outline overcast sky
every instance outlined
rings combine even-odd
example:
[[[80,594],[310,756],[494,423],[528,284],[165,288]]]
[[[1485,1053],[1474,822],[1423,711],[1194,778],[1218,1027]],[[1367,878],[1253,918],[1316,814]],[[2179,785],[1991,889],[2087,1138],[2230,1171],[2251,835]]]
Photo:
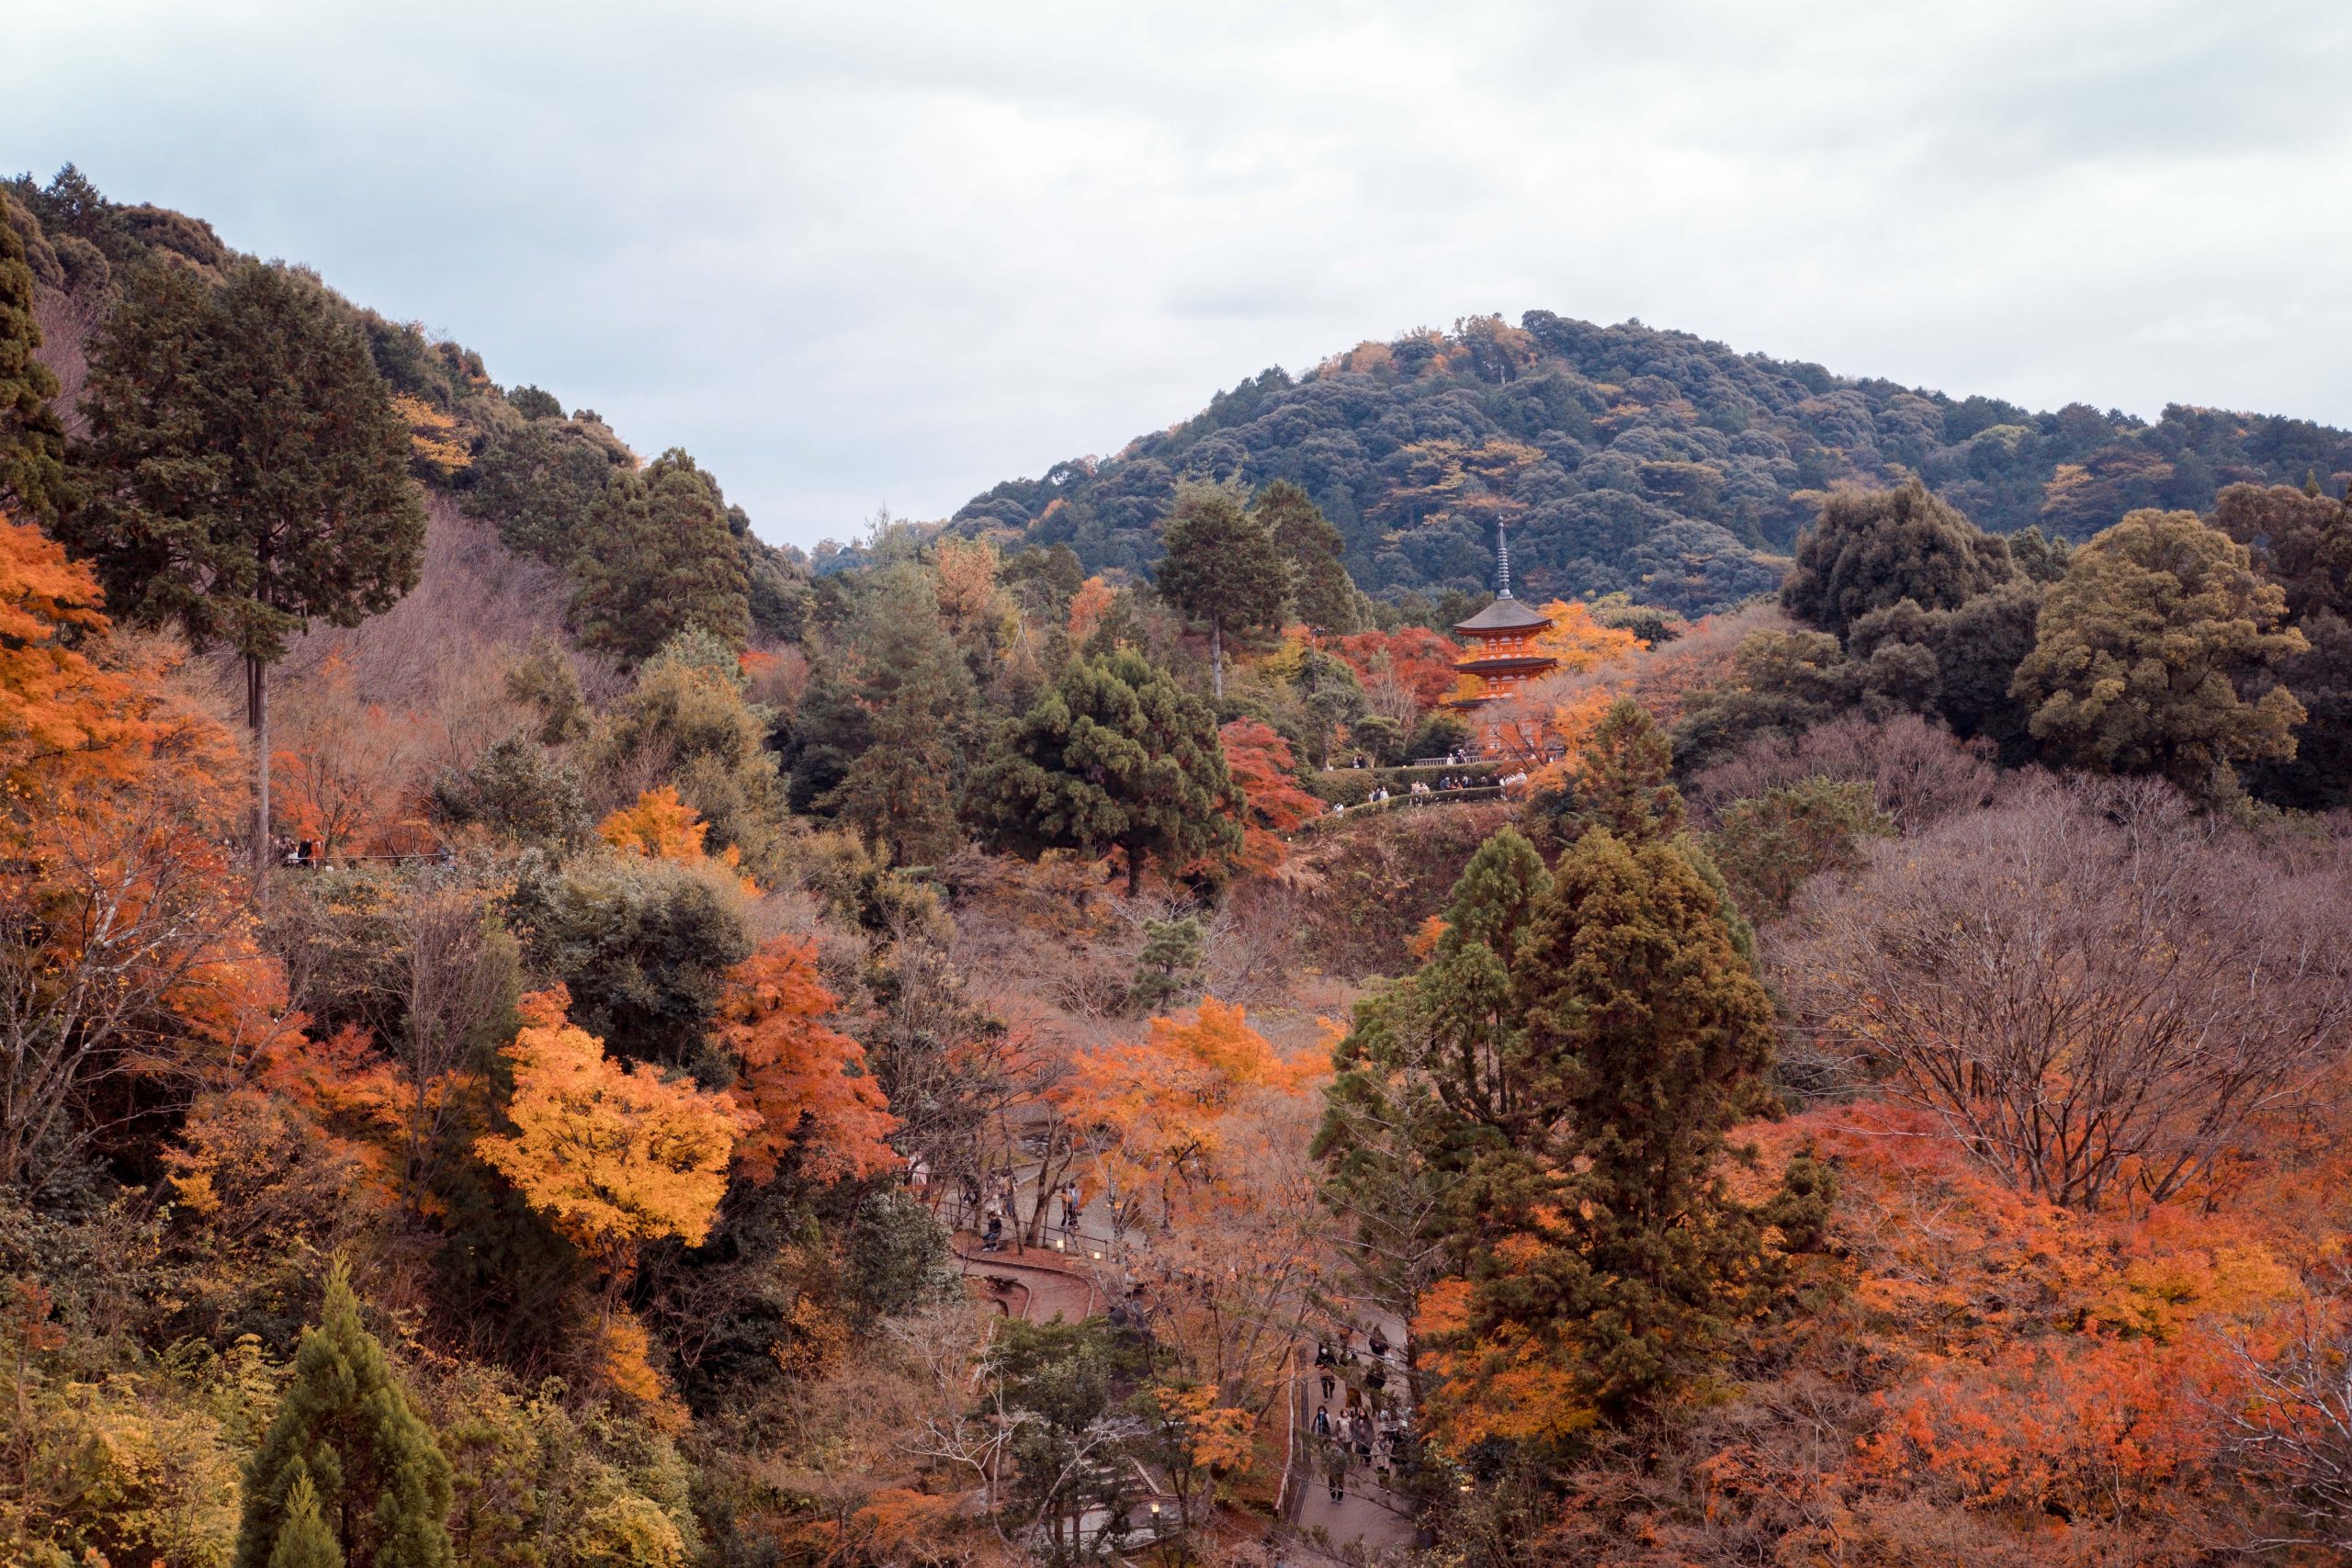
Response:
[[[878,4],[262,5],[1,4],[0,164],[46,175],[73,160],[113,197],[184,209],[241,249],[309,263],[350,297],[479,348],[502,383],[535,382],[602,414],[640,452],[686,446],[775,541],[847,537],[875,509],[938,517],[990,484],[1178,421],[1241,377],[1476,311],[1643,320],[1837,369],[2052,407],[2075,399],[2153,415],[2173,400],[2352,423],[2352,6],[2336,0],[2083,4],[2059,0],[1781,0],[1776,4]]]

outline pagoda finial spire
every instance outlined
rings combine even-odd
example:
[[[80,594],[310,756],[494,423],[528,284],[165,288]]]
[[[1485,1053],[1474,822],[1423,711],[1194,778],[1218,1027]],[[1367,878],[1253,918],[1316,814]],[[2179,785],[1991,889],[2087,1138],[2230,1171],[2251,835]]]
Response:
[[[1512,599],[1507,526],[1499,517],[1498,523],[1498,597],[1501,599]]]

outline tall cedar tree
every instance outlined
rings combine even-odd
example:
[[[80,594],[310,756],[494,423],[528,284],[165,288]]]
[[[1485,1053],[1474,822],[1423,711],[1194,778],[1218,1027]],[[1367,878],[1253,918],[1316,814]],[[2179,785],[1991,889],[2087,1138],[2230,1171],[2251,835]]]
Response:
[[[1605,829],[1627,844],[1675,837],[1684,827],[1685,812],[1681,796],[1671,782],[1673,749],[1644,706],[1626,697],[1611,705],[1582,748],[1576,784],[1576,821],[1586,829]]]
[[[274,1420],[246,1466],[235,1568],[270,1568],[289,1529],[307,1538],[295,1517],[294,1494],[304,1480],[315,1488],[317,1511],[343,1561],[354,1568],[453,1568],[455,1558],[444,1523],[453,1497],[451,1468],[396,1377],[380,1344],[364,1329],[346,1270],[339,1261],[329,1276],[322,1324],[304,1332],[295,1360],[293,1377]]]
[[[93,561],[118,613],[137,623],[178,625],[196,647],[227,646],[243,658],[258,771],[253,848],[257,867],[268,858],[270,771],[268,669],[285,654],[288,638],[315,618],[345,627],[387,609],[417,582],[425,528],[424,507],[408,475],[409,436],[349,311],[311,277],[284,267],[243,261],[215,288],[184,266],[157,265],[139,271],[95,349],[85,403],[93,434],[75,457],[86,496],[60,528],[68,546]]]
[[[2296,731],[2296,755],[2290,761],[2262,763],[2248,771],[2264,793],[2286,805],[2324,810],[2352,803],[2352,502],[2311,495],[2291,487],[2241,484],[2223,489],[2218,499],[2213,524],[2252,551],[2255,567],[2283,589],[2290,622],[2309,643],[2309,651],[2287,657],[2278,672],[2307,710],[2307,719]]]
[[[297,1474],[288,1490],[283,1519],[267,1559],[267,1568],[345,1568],[345,1559],[321,1512],[316,1488],[306,1472]]]
[[[1263,523],[1222,489],[1195,485],[1183,488],[1163,537],[1166,554],[1154,573],[1159,592],[1193,619],[1206,624],[1211,632],[1215,694],[1223,698],[1222,643],[1227,634],[1272,626],[1282,617],[1289,580],[1288,565]]]
[[[1798,541],[1794,563],[1781,589],[1782,603],[1793,615],[1844,639],[1853,623],[1863,615],[1909,598],[1928,611],[1948,609],[2007,582],[2017,574],[2004,542],[1977,529],[1968,519],[1915,481],[1890,491],[1837,491],[1825,502],[1819,519]]]
[[[620,475],[607,488],[588,531],[588,543],[578,558],[580,586],[572,612],[583,640],[635,661],[648,658],[680,632],[699,626],[740,650],[750,639],[749,587],[741,549],[717,484],[681,449],[672,448],[638,474]]]
[[[62,497],[64,439],[62,426],[51,401],[59,390],[55,376],[35,357],[42,340],[34,318],[36,285],[25,245],[11,219],[19,216],[5,196],[0,196],[0,505],[12,506],[38,518],[54,518]]]
[[[1295,617],[1320,632],[1344,636],[1354,633],[1360,625],[1356,589],[1342,562],[1344,537],[1302,488],[1287,480],[1275,480],[1258,493],[1251,509],[1289,566],[1290,597]]]
[[[1497,1213],[1538,1249],[1487,1249],[1472,1262],[1471,1331],[1484,1338],[1521,1328],[1555,1346],[1594,1409],[1612,1418],[1664,1394],[1697,1371],[1729,1325],[1743,1283],[1761,1256],[1758,1220],[1726,1193],[1717,1168],[1728,1131],[1770,1061],[1774,1018],[1771,1001],[1725,928],[1717,895],[1679,848],[1657,840],[1629,844],[1604,829],[1590,832],[1563,857],[1534,911],[1512,971],[1514,1002],[1523,1012],[1532,1092],[1545,1103],[1549,1131],[1521,1182],[1497,1185]]]
[[[944,626],[931,581],[919,568],[903,563],[887,571],[863,620],[853,687],[870,740],[825,802],[887,848],[899,864],[933,863],[958,846],[958,783],[966,733],[970,727],[977,698],[968,665]]]
[[[1100,854],[1116,846],[1126,852],[1129,893],[1137,893],[1147,855],[1178,866],[1210,852],[1231,853],[1239,847],[1242,798],[1228,775],[1212,711],[1137,652],[1124,648],[1073,662],[1025,716],[1001,727],[992,757],[975,783],[974,798],[1000,843],[1030,856],[1054,847]]]
[[[2255,575],[2247,550],[2189,513],[2144,510],[2131,513],[2074,552],[2065,579],[2047,591],[2034,650],[2018,667],[2011,690],[2032,708],[2031,730],[2053,759],[2096,771],[2161,773],[2191,793],[2211,793],[2240,761],[2287,760],[2294,755],[2293,728],[2306,716],[2295,695],[2275,681],[2279,665],[2310,648],[2300,632],[2280,626],[2287,603],[2281,588]]]

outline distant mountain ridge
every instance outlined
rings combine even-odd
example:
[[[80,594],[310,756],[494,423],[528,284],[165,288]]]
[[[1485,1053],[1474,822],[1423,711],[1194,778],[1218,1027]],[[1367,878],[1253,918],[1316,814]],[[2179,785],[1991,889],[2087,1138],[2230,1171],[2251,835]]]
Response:
[[[1962,399],[1755,354],[1634,321],[1606,327],[1536,310],[1514,327],[1491,315],[1354,348],[1295,378],[1277,367],[1216,395],[1203,412],[1102,461],[1073,460],[978,495],[951,520],[957,531],[1040,546],[1068,544],[1089,570],[1148,570],[1159,551],[1155,528],[1183,479],[1300,483],[1340,528],[1357,584],[1379,598],[1490,589],[1496,522],[1511,525],[1514,570],[1528,596],[1589,596],[1616,591],[1690,614],[1770,589],[1823,491],[1837,485],[1887,486],[1915,475],[1986,529],[2086,537],[2139,506],[2209,509],[2219,488],[2237,479],[2298,483],[2315,474],[2336,494],[2352,476],[2352,434],[2303,420],[2173,405],[2154,423],[2077,403],[2046,413],[1981,395]]]

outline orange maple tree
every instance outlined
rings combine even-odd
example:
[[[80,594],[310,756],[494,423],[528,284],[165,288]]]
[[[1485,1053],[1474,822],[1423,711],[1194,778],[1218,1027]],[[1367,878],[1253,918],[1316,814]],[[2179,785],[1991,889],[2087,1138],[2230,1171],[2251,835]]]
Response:
[[[738,1145],[743,1173],[758,1181],[772,1180],[786,1155],[797,1151],[800,1169],[818,1180],[842,1180],[874,1176],[895,1167],[899,1158],[887,1140],[899,1125],[877,1080],[867,1073],[863,1045],[825,1023],[838,999],[820,980],[814,940],[784,936],[772,940],[731,972],[720,1003],[717,1042],[736,1056],[742,1069],[738,1086],[762,1123]]]
[[[1453,665],[1463,656],[1461,648],[1439,633],[1425,627],[1408,626],[1394,632],[1368,631],[1329,639],[1327,647],[1367,683],[1385,672],[1407,689],[1422,710],[1430,709],[1445,698],[1455,683]]]
[[[1242,793],[1243,847],[1240,862],[1243,870],[1262,874],[1281,864],[1288,852],[1279,836],[1328,811],[1328,805],[1298,784],[1294,756],[1286,739],[1261,721],[1244,719],[1222,725],[1219,733],[1228,773]]]
[[[524,997],[518,1006],[526,1022],[504,1054],[513,1066],[515,1088],[506,1113],[515,1131],[480,1136],[474,1147],[568,1238],[604,1264],[609,1275],[626,1279],[644,1241],[668,1235],[698,1247],[707,1235],[727,1185],[727,1168],[738,1141],[759,1124],[727,1094],[705,1091],[687,1078],[671,1079],[650,1063],[625,1065],[606,1057],[602,1040],[568,1021],[569,993],[562,986]]]

